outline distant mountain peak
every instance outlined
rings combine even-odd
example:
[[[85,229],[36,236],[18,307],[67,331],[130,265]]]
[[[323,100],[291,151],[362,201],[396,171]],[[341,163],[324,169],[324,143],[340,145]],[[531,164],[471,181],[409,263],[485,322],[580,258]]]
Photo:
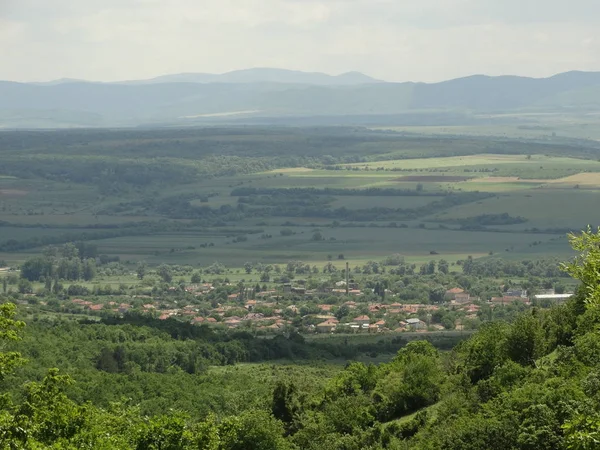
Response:
[[[374,83],[379,83],[380,81],[359,72],[349,72],[336,76],[318,72],[309,72],[275,68],[258,67],[254,68],[242,69],[219,74],[201,73],[191,73],[169,74],[146,80],[134,80],[116,84],[150,84],[180,82],[205,83],[273,83],[315,85],[348,85]]]

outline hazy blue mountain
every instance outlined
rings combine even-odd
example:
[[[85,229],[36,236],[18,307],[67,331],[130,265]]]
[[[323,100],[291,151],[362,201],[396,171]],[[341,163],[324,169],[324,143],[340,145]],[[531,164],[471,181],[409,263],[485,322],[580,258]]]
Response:
[[[263,82],[297,84],[322,85],[352,85],[374,83],[379,83],[380,81],[358,72],[351,72],[335,76],[322,73],[312,72],[295,71],[283,69],[265,68],[254,68],[234,71],[222,74],[196,73],[184,73],[161,76],[147,80],[140,80],[128,81],[118,84],[150,84],[179,82],[202,83],[259,83]]]
[[[432,84],[418,83],[391,83],[379,82],[359,73],[350,73],[334,77],[329,75],[272,69],[252,69],[220,75],[189,74],[171,75],[143,82],[115,83],[96,83],[66,80],[44,84],[0,82],[0,127],[31,126],[113,126],[161,123],[174,124],[228,118],[259,118],[312,117],[376,116],[422,112],[482,113],[530,110],[556,110],[562,108],[596,110],[600,109],[600,72],[570,72],[543,79],[512,76],[493,77],[478,75]]]

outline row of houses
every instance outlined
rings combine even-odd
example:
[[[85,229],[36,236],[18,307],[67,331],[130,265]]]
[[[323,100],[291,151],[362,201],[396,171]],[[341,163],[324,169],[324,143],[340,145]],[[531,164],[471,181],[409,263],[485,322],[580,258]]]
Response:
[[[355,318],[352,322],[340,324],[338,319],[332,317],[318,324],[314,327],[315,331],[319,333],[332,333],[341,327],[353,332],[365,331],[371,333],[377,333],[383,331],[389,330],[386,321],[380,320],[374,323],[370,323],[370,318],[366,315]],[[423,321],[417,318],[412,318],[405,321],[399,321],[398,326],[392,331],[415,331],[424,330],[427,328],[427,324]]]

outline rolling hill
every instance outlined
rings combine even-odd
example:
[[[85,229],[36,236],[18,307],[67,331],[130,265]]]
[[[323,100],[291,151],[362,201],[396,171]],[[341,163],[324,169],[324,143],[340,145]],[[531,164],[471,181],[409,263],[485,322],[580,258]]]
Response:
[[[478,75],[433,84],[419,83],[384,83],[359,73],[348,73],[337,76],[273,69],[251,69],[219,75],[203,74],[187,74],[169,75],[148,80],[113,83],[98,83],[68,79],[45,83],[0,82],[0,128],[30,127],[109,126],[126,126],[168,124],[182,124],[217,121],[236,121],[312,117],[336,117],[339,123],[345,123],[344,116],[378,116],[424,113],[470,114],[527,111],[596,110],[600,108],[600,72],[569,72],[541,79],[513,76],[493,77]]]

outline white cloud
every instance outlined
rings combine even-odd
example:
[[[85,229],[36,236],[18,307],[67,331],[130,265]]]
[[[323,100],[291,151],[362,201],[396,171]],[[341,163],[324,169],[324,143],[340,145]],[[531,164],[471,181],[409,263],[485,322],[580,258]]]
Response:
[[[541,76],[573,69],[600,70],[599,46],[600,4],[597,0],[545,0],[409,0],[140,0],[0,0],[0,79],[34,80],[69,77],[103,80],[143,78],[165,73],[202,71],[219,72],[242,68],[270,66],[335,73],[358,70],[383,79],[435,81],[474,73],[502,74],[507,73]]]

